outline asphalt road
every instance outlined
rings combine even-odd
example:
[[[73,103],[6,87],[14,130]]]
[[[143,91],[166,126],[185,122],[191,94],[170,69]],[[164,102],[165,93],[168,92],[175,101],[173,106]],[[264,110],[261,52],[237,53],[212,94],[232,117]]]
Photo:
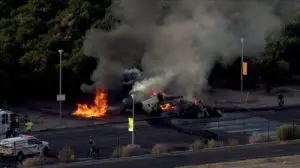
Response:
[[[65,168],[69,167],[76,168],[97,168],[101,167],[110,168],[131,168],[135,167],[152,168],[173,168],[181,166],[189,166],[203,164],[220,162],[231,161],[260,158],[274,157],[285,156],[291,155],[300,154],[300,141],[289,144],[261,144],[252,146],[240,147],[236,147],[229,149],[215,149],[208,151],[204,151],[197,153],[173,154],[159,157],[151,156],[132,158],[126,158],[118,160],[106,161],[99,161],[95,160],[91,161],[86,161],[68,164],[48,166],[43,168],[60,168],[64,167]]]
[[[88,128],[76,129],[71,129],[38,133],[34,133],[34,135],[43,140],[49,141],[52,149],[57,151],[63,147],[70,146],[74,149],[79,157],[85,157],[88,149],[89,148],[88,141],[90,135],[95,136],[96,144],[99,148],[103,157],[109,156],[118,145],[123,145],[130,144],[132,135],[127,130],[127,123],[121,124],[101,125]],[[218,134],[221,140],[225,141],[229,139],[236,139],[240,140],[240,143],[246,143],[248,137],[252,132],[267,131],[274,132],[279,125],[283,123],[292,122],[298,123],[297,117],[300,119],[300,113],[296,110],[290,110],[286,111],[278,111],[262,112],[248,113],[240,114],[242,113],[230,114],[229,116],[222,118],[218,121],[207,120],[203,126],[203,121],[199,121],[200,126],[194,123],[190,124],[188,127],[195,129],[205,128]],[[161,126],[153,126],[144,121],[136,122],[135,143],[140,145],[149,152],[154,144],[163,142],[174,143],[190,143],[195,140],[200,138],[198,134],[191,135],[174,130]],[[266,124],[270,121],[270,129],[266,128]],[[243,122],[246,118],[246,125]],[[219,124],[218,128],[215,124]]]
[[[58,150],[64,147],[69,146],[73,147],[78,155],[78,156],[83,157],[85,156],[88,149],[88,139],[90,135],[94,135],[97,145],[100,149],[102,156],[109,156],[117,145],[130,144],[132,135],[127,130],[127,123],[122,124],[102,125],[89,128],[52,131],[33,134],[42,139],[49,141],[53,150]],[[218,121],[219,126],[216,128],[212,121],[207,121],[204,127],[201,121],[200,127],[195,124],[190,124],[192,128],[205,128],[218,134],[221,140],[225,141],[232,138],[240,140],[240,143],[245,143],[248,136],[251,132],[267,131],[274,132],[279,125],[283,123],[299,123],[300,115],[297,109],[292,109],[294,110],[282,111],[259,112],[239,114],[237,113],[223,118]],[[135,143],[140,145],[145,149],[150,150],[154,144],[162,142],[175,143],[190,143],[195,140],[200,138],[199,135],[190,135],[161,126],[157,126],[149,125],[147,122],[142,121],[136,122]],[[246,120],[246,124],[242,123],[238,123],[239,120]],[[270,122],[269,129],[266,126],[267,122]],[[236,130],[238,126],[240,130]]]
[[[96,146],[100,148],[101,155],[104,157],[110,156],[115,148],[120,145],[130,144],[132,135],[131,133],[127,131],[127,124],[117,124],[113,125],[103,125],[98,127],[94,127],[87,129],[67,130],[69,131],[48,132],[33,134],[41,139],[49,141],[52,149],[57,150],[67,146],[70,146],[75,149],[76,152],[79,157],[86,157],[87,152],[89,148],[88,140],[90,135],[94,136],[96,142]],[[189,143],[196,139],[197,137],[184,134],[178,132],[170,129],[161,127],[157,128],[154,128],[148,125],[137,125],[140,123],[136,122],[136,131],[134,137],[135,139],[135,143],[141,145],[145,149],[150,150],[154,144],[161,142]]]
[[[283,123],[296,123],[300,124],[300,116],[299,109],[290,109],[292,110],[280,111],[259,112],[239,113],[235,113],[225,114],[225,116],[219,120],[214,119],[212,120],[200,120],[189,122],[182,124],[182,127],[195,130],[206,129],[217,133],[222,141],[226,141],[230,139],[237,139],[241,144],[246,143],[249,135],[254,132],[269,132],[274,133],[278,126]],[[100,149],[101,157],[109,157],[117,146],[122,145],[130,144],[132,135],[127,130],[127,123],[121,124],[113,124],[93,126],[92,127],[76,129],[54,130],[53,131],[32,133],[34,135],[43,140],[50,142],[50,146],[55,152],[67,146],[73,147],[78,157],[85,157],[89,148],[88,141],[90,135],[95,136],[96,144]],[[135,143],[140,145],[146,152],[150,152],[153,145],[162,142],[187,144],[202,137],[196,134],[191,135],[173,130],[166,127],[160,126],[152,122],[152,125],[144,121],[136,122]],[[269,128],[266,127],[267,124]]]

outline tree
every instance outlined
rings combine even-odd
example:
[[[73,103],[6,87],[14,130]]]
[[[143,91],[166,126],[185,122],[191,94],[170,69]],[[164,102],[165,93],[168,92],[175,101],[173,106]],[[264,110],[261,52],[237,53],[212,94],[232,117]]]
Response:
[[[114,21],[110,21],[113,17],[111,12],[106,17],[107,9],[111,4],[111,0],[104,0],[100,1],[92,0],[71,0],[67,1],[49,0],[17,0],[7,0],[5,1],[0,1],[0,27],[0,78],[1,82],[0,89],[2,92],[0,99],[10,96],[14,98],[22,96],[19,95],[27,95],[37,98],[53,98],[57,92],[59,56],[57,50],[61,48],[65,51],[63,57],[63,70],[65,90],[70,94],[79,92],[81,83],[88,81],[91,74],[96,63],[94,59],[85,56],[82,51],[83,37],[85,33],[91,26],[96,24],[100,27],[112,27]],[[3,93],[9,89],[9,93]]]

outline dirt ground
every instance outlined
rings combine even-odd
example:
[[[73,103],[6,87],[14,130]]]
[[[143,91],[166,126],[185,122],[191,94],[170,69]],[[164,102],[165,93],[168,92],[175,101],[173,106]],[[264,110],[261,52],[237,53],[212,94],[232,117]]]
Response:
[[[177,167],[180,168],[299,168],[300,166],[300,155],[296,155],[292,156],[278,157],[271,158],[257,159],[240,161],[232,162],[216,163],[212,164],[208,164],[196,166],[191,166]]]

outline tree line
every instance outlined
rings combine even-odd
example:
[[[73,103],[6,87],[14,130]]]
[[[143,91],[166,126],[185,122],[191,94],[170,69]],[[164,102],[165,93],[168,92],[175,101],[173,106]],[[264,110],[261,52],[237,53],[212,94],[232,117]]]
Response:
[[[110,30],[116,21],[111,12],[111,0],[5,0],[1,0],[0,3],[0,75],[0,99],[10,101],[36,98],[41,99],[54,99],[58,91],[58,84],[59,56],[58,49],[62,48],[64,52],[62,64],[63,70],[63,91],[68,95],[68,99],[76,98],[80,93],[80,87],[81,83],[89,83],[90,76],[96,65],[96,61],[92,58],[84,56],[82,47],[83,45],[83,37],[87,29],[92,27]],[[300,73],[300,69],[298,65],[300,58],[298,55],[300,48],[300,20],[295,20],[292,24],[286,25],[282,31],[275,37],[269,38],[266,43],[264,52],[254,62],[255,66],[259,69],[254,78],[259,74],[265,82],[271,85],[280,84],[287,80],[289,76]],[[211,81],[216,80],[219,76],[217,72],[223,67],[216,65],[210,77]],[[231,74],[232,69],[240,68],[238,62],[231,67],[226,68],[227,74]],[[228,75],[228,80],[235,80]]]

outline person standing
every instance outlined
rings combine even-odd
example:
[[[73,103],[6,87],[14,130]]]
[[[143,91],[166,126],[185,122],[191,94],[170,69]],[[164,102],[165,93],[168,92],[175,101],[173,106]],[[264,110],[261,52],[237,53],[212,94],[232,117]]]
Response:
[[[26,120],[25,125],[25,132],[28,133],[32,131],[33,123],[31,120]]]
[[[284,97],[282,93],[281,92],[278,96],[278,105],[281,109],[283,107],[284,103]]]

